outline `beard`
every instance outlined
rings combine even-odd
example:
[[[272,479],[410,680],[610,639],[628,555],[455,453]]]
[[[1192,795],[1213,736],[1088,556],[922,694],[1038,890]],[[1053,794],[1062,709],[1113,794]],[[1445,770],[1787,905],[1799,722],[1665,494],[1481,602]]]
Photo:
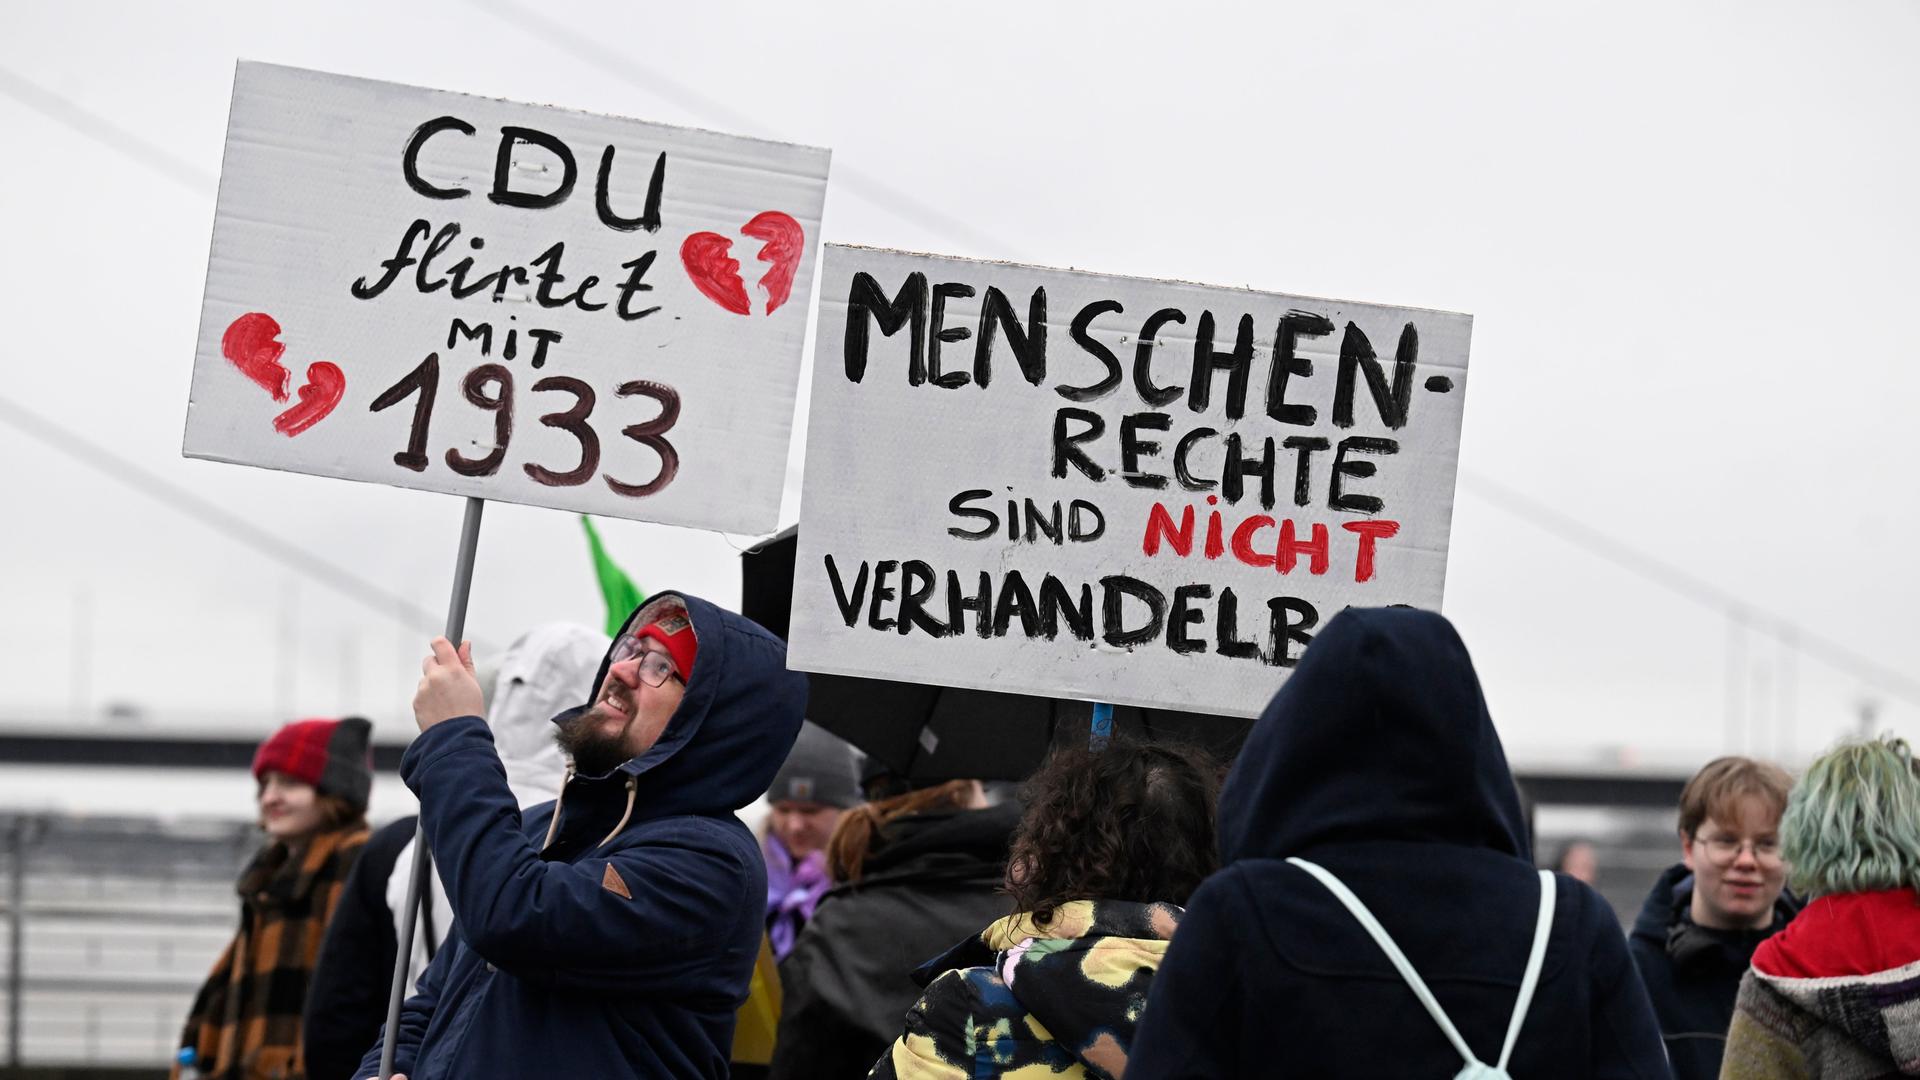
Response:
[[[602,731],[603,721],[613,714],[598,704],[559,726],[554,737],[559,748],[573,760],[576,774],[584,776],[600,776],[608,774],[632,757],[624,747],[624,726],[618,734],[607,734]]]

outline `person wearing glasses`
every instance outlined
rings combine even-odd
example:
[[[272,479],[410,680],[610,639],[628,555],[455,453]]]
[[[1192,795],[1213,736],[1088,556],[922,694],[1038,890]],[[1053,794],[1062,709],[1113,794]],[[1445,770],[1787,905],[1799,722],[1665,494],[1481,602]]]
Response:
[[[408,813],[374,830],[347,880],[339,905],[330,921],[306,995],[303,1039],[307,1080],[350,1080],[384,1023],[404,916],[417,922],[406,982],[409,992],[451,932],[454,914],[437,874],[427,876],[413,909],[407,907],[417,816]],[[600,629],[566,623],[535,626],[508,646],[496,663],[478,666],[487,722],[508,784],[523,810],[551,800],[562,783],[567,765],[553,738],[555,713],[591,696],[610,639]]]
[[[734,814],[764,792],[794,745],[805,711],[806,681],[786,668],[784,643],[755,623],[690,596],[662,592],[631,614],[600,664],[591,700],[555,716],[556,740],[571,761],[558,799],[521,812],[494,745],[468,648],[435,638],[413,704],[421,733],[402,760],[401,776],[421,800],[420,820],[453,909],[455,932],[427,968],[404,1008],[395,1039],[395,1073],[425,1077],[618,1076],[726,1077],[736,1012],[747,996],[763,930],[767,878],[756,839]],[[376,1042],[354,1074],[362,1079],[377,1074],[383,1046]]]
[[[1722,1056],[1740,982],[1758,945],[1792,920],[1798,905],[1784,890],[1787,872],[1781,853],[1780,822],[1793,781],[1779,766],[1730,755],[1710,762],[1687,783],[1680,798],[1678,832],[1683,859],[1657,879],[1631,932],[1629,947],[1657,1017],[1676,1080],[1712,1080],[1720,1075]]]

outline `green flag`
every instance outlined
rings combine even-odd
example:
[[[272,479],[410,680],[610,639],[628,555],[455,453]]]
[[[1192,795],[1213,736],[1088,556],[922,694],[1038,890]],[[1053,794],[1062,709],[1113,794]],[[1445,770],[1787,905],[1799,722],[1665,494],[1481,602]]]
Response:
[[[645,595],[607,554],[600,537],[589,517],[582,514],[581,519],[587,535],[596,576],[606,607],[606,631],[609,636],[616,635],[627,618],[645,599]]]

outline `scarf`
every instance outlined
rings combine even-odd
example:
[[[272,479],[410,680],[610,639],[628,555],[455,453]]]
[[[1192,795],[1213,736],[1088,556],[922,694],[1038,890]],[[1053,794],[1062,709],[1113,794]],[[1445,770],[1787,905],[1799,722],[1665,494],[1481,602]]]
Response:
[[[811,919],[820,900],[832,885],[827,869],[825,851],[816,851],[799,860],[794,859],[780,839],[770,833],[762,844],[767,866],[767,932],[775,957],[782,960],[791,952],[801,928]]]
[[[181,1045],[195,1050],[199,1072],[209,1080],[304,1080],[301,1008],[320,950],[324,930],[335,909],[349,873],[370,833],[365,825],[318,833],[298,853],[276,840],[262,849],[242,873],[236,887],[242,902],[239,928],[196,996],[181,1037]]]

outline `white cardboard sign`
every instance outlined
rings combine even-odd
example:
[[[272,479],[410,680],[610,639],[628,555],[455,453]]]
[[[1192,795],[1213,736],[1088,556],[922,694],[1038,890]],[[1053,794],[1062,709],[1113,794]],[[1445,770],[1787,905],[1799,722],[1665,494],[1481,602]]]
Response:
[[[1402,604],[1436,609],[1442,600],[1471,324],[1468,315],[830,245],[825,256],[793,603],[790,664],[804,670],[1244,716],[1258,715],[1317,628],[1344,606]]]
[[[184,440],[186,456],[740,533],[767,530],[776,524],[826,184],[828,151],[257,63],[238,65]]]

